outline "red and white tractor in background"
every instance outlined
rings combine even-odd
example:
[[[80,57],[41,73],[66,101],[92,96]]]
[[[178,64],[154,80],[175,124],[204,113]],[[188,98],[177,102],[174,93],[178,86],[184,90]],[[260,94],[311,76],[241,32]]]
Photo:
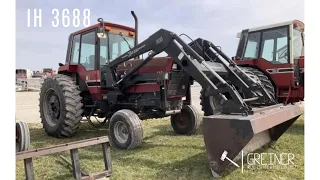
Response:
[[[272,96],[280,103],[288,103],[302,101],[304,100],[304,23],[298,20],[294,20],[286,22],[280,23],[255,28],[246,29],[239,33],[237,37],[240,38],[236,55],[233,59],[238,66],[244,67],[251,71],[254,71]]]

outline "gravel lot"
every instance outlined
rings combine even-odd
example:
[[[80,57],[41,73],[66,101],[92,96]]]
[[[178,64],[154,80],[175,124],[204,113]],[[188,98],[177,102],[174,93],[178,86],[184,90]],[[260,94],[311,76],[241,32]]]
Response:
[[[16,121],[23,121],[29,123],[40,123],[41,121],[39,113],[39,105],[38,107],[39,101],[39,92],[33,91],[34,92],[31,91],[27,92],[16,92]],[[201,87],[198,85],[196,85],[192,87],[192,95],[193,93],[192,100],[192,104],[198,108],[201,112],[200,102],[199,99]]]
[[[39,92],[16,92],[16,121],[23,121],[29,123],[40,123],[41,121],[40,119],[38,102],[39,96]]]

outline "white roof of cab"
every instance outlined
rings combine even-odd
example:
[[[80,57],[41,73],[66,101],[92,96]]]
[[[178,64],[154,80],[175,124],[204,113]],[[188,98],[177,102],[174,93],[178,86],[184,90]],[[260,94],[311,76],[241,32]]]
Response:
[[[258,27],[252,28],[249,29],[249,32],[262,30],[267,29],[269,29],[282,26],[289,25],[295,22],[296,21],[301,22],[299,23],[305,24],[302,21],[298,20],[290,20],[292,21],[288,21],[274,24],[267,25]],[[237,32],[237,37],[240,38],[241,34],[241,32],[239,32],[238,34]]]

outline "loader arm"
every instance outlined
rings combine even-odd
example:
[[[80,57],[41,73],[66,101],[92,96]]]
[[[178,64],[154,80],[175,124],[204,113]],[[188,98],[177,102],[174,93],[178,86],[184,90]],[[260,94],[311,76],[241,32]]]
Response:
[[[220,95],[223,102],[222,101],[221,108],[222,106],[221,112],[227,114],[251,114],[251,108],[247,105],[233,85],[229,84],[211,68],[199,54],[195,51],[178,36],[174,33],[164,29],[161,29],[148,38],[114,60],[106,66],[106,88],[111,92],[106,95],[109,100],[115,102],[118,96],[122,94],[121,91],[122,82],[124,82],[128,79],[142,67],[148,63],[154,56],[164,51],[171,57],[172,57],[176,64],[177,64],[195,80],[206,90],[206,96]],[[148,56],[130,71],[119,79],[116,73],[116,69],[118,65],[147,52],[149,52]],[[205,73],[201,71],[202,66],[208,69],[212,76],[219,80],[221,85],[218,87],[213,82]],[[221,93],[229,93],[229,99]]]
[[[257,96],[255,97],[259,97],[258,102],[263,103],[266,105],[272,105],[276,104],[276,102],[274,98],[267,93],[267,90],[262,86],[261,82],[256,79],[251,78],[250,76],[245,73],[243,69],[238,66],[224,53],[216,46],[211,42],[210,41],[199,38],[189,44],[193,49],[207,61],[212,61],[218,62],[224,65],[224,66],[229,73],[230,75],[229,77],[232,83],[236,85],[241,91],[245,91],[258,92],[254,94]]]

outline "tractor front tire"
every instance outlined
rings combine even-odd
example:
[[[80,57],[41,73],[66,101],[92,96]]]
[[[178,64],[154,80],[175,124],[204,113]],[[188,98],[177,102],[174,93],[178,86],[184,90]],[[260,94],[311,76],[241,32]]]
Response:
[[[196,131],[199,127],[200,123],[200,116],[198,111],[194,106],[190,105],[184,105],[182,108],[180,113],[178,114],[171,115],[171,125],[174,130],[177,134],[190,135],[196,132]]]
[[[29,149],[30,143],[30,136],[29,127],[27,123],[25,122],[16,122],[16,152],[27,151]]]
[[[123,109],[118,111],[113,114],[110,120],[109,127],[109,134],[112,142],[117,148],[122,149],[132,149],[136,148],[140,146],[143,140],[143,132],[142,123],[136,113],[132,111],[127,109]]]
[[[43,127],[48,135],[59,138],[62,137],[71,137],[76,133],[79,128],[80,124],[80,120],[82,119],[83,109],[82,97],[80,96],[80,92],[77,85],[74,82],[70,76],[59,74],[57,74],[44,80],[40,90],[39,109],[40,107],[40,117],[42,121]]]

